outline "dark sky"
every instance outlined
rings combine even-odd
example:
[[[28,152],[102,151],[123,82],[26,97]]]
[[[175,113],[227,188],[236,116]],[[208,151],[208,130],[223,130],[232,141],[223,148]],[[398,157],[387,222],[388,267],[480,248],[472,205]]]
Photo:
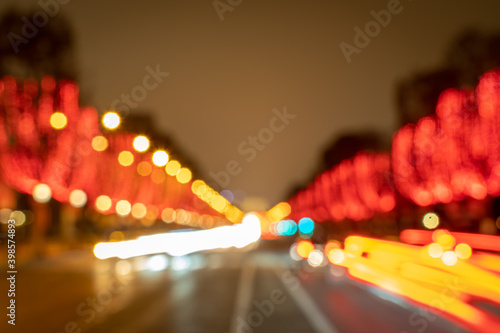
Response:
[[[207,181],[212,181],[209,173],[223,171],[230,160],[237,160],[240,165],[239,174],[230,177],[229,190],[243,190],[251,197],[262,197],[271,205],[282,199],[293,185],[308,179],[318,163],[320,151],[340,132],[373,129],[388,137],[397,129],[393,90],[397,81],[421,70],[431,69],[441,65],[450,40],[465,28],[472,27],[488,32],[500,30],[498,1],[446,1],[402,0],[387,25],[371,38],[370,43],[347,61],[339,45],[343,42],[354,45],[355,27],[364,30],[367,23],[374,20],[370,12],[385,9],[396,1],[357,1],[339,0],[305,1],[245,0],[224,13],[222,22],[211,0],[129,1],[94,1],[73,0],[60,7],[60,12],[72,21],[76,34],[77,56],[82,92],[101,113],[116,99],[142,85],[148,67],[170,73],[130,112],[148,112],[153,115],[158,129],[171,134],[200,166]],[[270,140],[268,128],[274,116],[274,107],[282,113],[285,106],[288,113],[297,116]],[[254,155],[249,152],[249,137],[260,133],[269,142]],[[16,6],[40,8],[36,1],[3,0],[0,11],[12,4]],[[239,3],[237,0],[221,0],[222,3]],[[273,123],[276,130],[280,122]]]

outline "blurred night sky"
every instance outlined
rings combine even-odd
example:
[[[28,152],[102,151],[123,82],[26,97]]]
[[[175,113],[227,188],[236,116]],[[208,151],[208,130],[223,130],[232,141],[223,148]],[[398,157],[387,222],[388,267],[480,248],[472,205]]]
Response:
[[[198,165],[206,182],[213,182],[209,173],[224,170],[228,161],[237,160],[243,168],[238,175],[232,176],[226,189],[246,191],[247,195],[267,198],[269,205],[285,199],[294,184],[303,183],[311,177],[325,147],[340,133],[370,129],[379,133],[389,141],[392,134],[398,127],[395,106],[395,87],[398,81],[417,72],[442,65],[445,51],[453,38],[467,28],[475,28],[485,32],[500,31],[499,1],[447,1],[401,0],[400,14],[393,14],[390,23],[358,54],[353,54],[350,65],[338,45],[343,42],[353,45],[356,25],[363,30],[366,24],[374,19],[369,11],[387,9],[389,1],[346,1],[244,0],[231,11],[225,11],[222,22],[211,0],[127,1],[93,1],[73,0],[59,7],[62,15],[71,21],[75,34],[79,82],[85,103],[96,107],[101,113],[111,106],[112,101],[141,84],[149,66],[170,73],[131,113],[150,113],[158,130],[169,133]],[[297,116],[249,163],[237,147],[268,125],[274,115],[273,109],[283,110],[285,106],[289,113]],[[0,12],[12,6],[22,9],[40,9],[36,1],[2,0]]]

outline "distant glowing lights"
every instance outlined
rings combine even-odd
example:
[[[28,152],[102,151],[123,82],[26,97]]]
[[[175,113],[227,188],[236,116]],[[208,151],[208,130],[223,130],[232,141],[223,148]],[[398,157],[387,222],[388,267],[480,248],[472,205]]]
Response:
[[[118,215],[125,216],[129,215],[131,211],[131,204],[126,200],[121,200],[117,202],[116,207],[116,212]]]
[[[15,226],[19,226],[23,225],[26,221],[26,216],[24,212],[17,210],[14,211],[13,210],[9,217],[10,220],[14,220],[15,222]]]
[[[318,250],[314,250],[310,252],[307,260],[310,266],[311,265],[313,267],[317,267],[321,266],[324,262],[324,256],[322,252]]]
[[[345,258],[344,252],[340,249],[336,248],[329,251],[328,256],[329,261],[333,264],[339,264],[343,262]]]
[[[93,149],[100,152],[101,151],[105,151],[108,146],[108,140],[103,136],[95,136],[92,140],[92,145]]]
[[[181,168],[181,164],[177,161],[175,160],[171,160],[166,164],[165,169],[166,173],[171,176],[176,176],[179,172]]]
[[[134,157],[132,153],[129,151],[123,151],[119,153],[118,159],[119,163],[123,166],[128,166],[132,165],[134,161]]]
[[[435,258],[439,258],[443,255],[443,251],[442,246],[436,243],[433,243],[428,246],[428,253],[430,257]]]
[[[458,260],[457,257],[456,253],[452,251],[445,251],[442,256],[442,260],[444,264],[448,266],[452,266],[456,264]]]
[[[312,234],[314,230],[314,224],[313,220],[307,217],[303,217],[305,218],[300,219],[298,224],[298,228],[301,233],[306,234]]]
[[[41,203],[45,203],[49,202],[52,196],[52,192],[50,187],[48,185],[40,183],[35,186],[33,190],[33,199],[37,202]]]
[[[223,248],[234,247],[241,248],[255,242],[259,239],[261,234],[259,217],[251,213],[244,216],[242,223],[236,225],[220,227],[208,230],[187,231],[175,232],[145,236],[142,236],[134,240],[115,242],[98,243],[94,248],[94,253],[97,258],[103,259],[113,257],[118,257],[123,259],[151,254],[162,253],[166,253],[173,256],[183,256],[190,253],[219,248]]]
[[[422,219],[422,222],[423,224],[426,228],[431,230],[437,228],[439,225],[439,218],[437,214],[431,212],[426,214],[425,214]]]
[[[119,126],[121,121],[120,116],[115,112],[111,111],[106,113],[105,113],[102,119],[102,123],[105,128],[110,129],[115,129]]]
[[[304,259],[308,258],[310,253],[315,249],[314,244],[310,241],[304,240],[302,240],[297,243],[297,252],[300,257]]]
[[[153,154],[152,159],[153,163],[157,166],[162,167],[166,165],[169,159],[169,158],[168,154],[164,151],[162,150],[158,150]]]
[[[66,127],[67,123],[67,119],[66,115],[60,112],[55,112],[51,115],[50,120],[50,122],[51,126],[55,129],[60,130]]]
[[[172,208],[164,208],[161,214],[161,219],[166,223],[170,223],[175,221],[176,217],[176,211]]]
[[[176,173],[176,178],[180,183],[184,184],[188,183],[191,179],[192,178],[192,174],[190,170],[186,168],[181,168],[177,174]]]
[[[450,234],[448,233],[444,233],[437,236],[436,241],[437,243],[447,250],[453,248],[456,242],[455,238]]]
[[[72,206],[76,208],[80,208],[84,206],[87,202],[87,196],[85,192],[81,190],[77,189],[71,192],[69,197],[69,201]]]
[[[165,255],[159,254],[157,255],[151,256],[151,257],[147,259],[146,264],[147,269],[151,271],[160,271],[166,269],[168,265],[167,257]]]
[[[133,146],[136,151],[140,152],[144,152],[149,149],[150,144],[149,140],[147,137],[140,135],[141,136],[136,136],[133,142]]]
[[[294,220],[282,220],[272,225],[275,227],[271,230],[277,235],[286,236],[290,236],[296,234],[297,230],[298,230],[297,225]]]
[[[146,216],[147,210],[146,206],[144,204],[140,203],[135,203],[132,207],[131,212],[132,216],[137,219],[140,219]]]
[[[458,257],[462,259],[466,259],[470,258],[472,254],[472,250],[470,246],[468,244],[464,243],[460,243],[456,245],[455,249],[455,253],[457,256]]]
[[[112,202],[109,196],[104,195],[100,195],[102,196],[97,197],[95,204],[96,207],[99,211],[104,212],[108,211],[111,207],[112,206]]]

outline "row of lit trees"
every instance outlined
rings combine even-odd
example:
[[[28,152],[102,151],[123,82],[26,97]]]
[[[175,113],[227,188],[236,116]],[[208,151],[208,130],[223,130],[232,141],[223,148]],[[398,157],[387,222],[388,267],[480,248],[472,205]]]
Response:
[[[212,194],[201,196],[200,180],[192,182],[192,172],[178,161],[169,159],[169,153],[163,149],[152,150],[152,145],[147,136],[120,131],[120,115],[115,112],[106,112],[101,119],[102,130],[97,111],[91,107],[80,107],[78,103],[78,87],[70,81],[58,82],[46,75],[39,83],[31,78],[18,83],[13,77],[5,77],[0,82],[0,180],[16,191],[32,195],[35,201],[42,204],[54,199],[62,203],[67,203],[76,208],[90,206],[104,214],[115,213],[122,216],[132,216],[136,218],[162,219],[166,222],[178,222],[193,226],[212,227],[214,221],[235,223],[241,220],[242,212],[203,182],[203,191]]]
[[[403,127],[394,135],[391,153],[370,153],[362,152],[353,158],[345,160],[321,174],[307,187],[289,200],[292,210],[292,217],[297,220],[305,216],[321,221],[361,220],[370,218],[379,213],[385,213],[394,209],[398,197],[406,199],[421,207],[471,198],[481,200],[488,196],[495,197],[500,195],[500,70],[484,73],[475,90],[446,90],[441,95],[434,115],[421,118],[416,125],[410,124]]]

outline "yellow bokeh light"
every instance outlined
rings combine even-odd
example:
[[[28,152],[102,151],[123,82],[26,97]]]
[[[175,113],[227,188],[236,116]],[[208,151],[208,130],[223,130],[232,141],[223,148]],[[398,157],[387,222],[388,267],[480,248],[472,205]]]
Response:
[[[51,188],[48,185],[40,183],[35,186],[33,190],[33,197],[35,201],[41,203],[45,203],[49,202],[52,196]]]
[[[456,255],[455,252],[451,251],[447,251],[443,253],[442,258],[443,263],[448,266],[452,266],[456,264],[458,260]]]
[[[92,146],[94,150],[99,151],[105,151],[108,146],[108,140],[103,136],[95,136],[92,140]]]
[[[190,170],[186,168],[181,168],[177,174],[176,173],[176,177],[177,181],[183,184],[184,184],[188,183],[191,179],[192,178],[192,174]]]
[[[159,150],[153,154],[152,159],[153,163],[157,166],[161,167],[166,165],[169,159],[169,158],[168,154],[165,151]]]
[[[26,220],[26,216],[22,211],[16,210],[10,214],[10,215],[9,219],[15,221],[15,226],[20,226],[24,224]]]
[[[211,202],[215,194],[215,191],[207,185],[200,187],[199,191],[202,192],[201,196],[200,196],[203,201],[207,202]]]
[[[275,222],[282,220],[288,216],[291,212],[291,206],[286,202],[280,202],[269,210],[266,214],[266,216],[270,221]]]
[[[443,247],[443,249],[447,250],[453,248],[455,244],[455,239],[452,235],[448,234],[442,234],[438,236],[436,242]]]
[[[147,176],[151,174],[152,170],[152,166],[149,162],[143,161],[138,164],[137,169],[138,174],[142,176]]]
[[[174,212],[176,212],[176,216],[175,221],[176,222],[179,224],[188,224],[190,221],[190,216],[185,210],[181,209],[178,209]]]
[[[177,175],[181,168],[181,164],[178,161],[172,160],[168,162],[165,167],[165,170],[168,175],[173,176]]]
[[[231,222],[233,223],[237,223],[241,221],[243,217],[243,212],[236,207],[235,206],[231,206],[227,211],[225,214],[226,218]]]
[[[109,196],[104,195],[100,195],[96,200],[95,205],[98,210],[102,212],[108,211],[111,207],[112,205],[112,201]]]
[[[119,153],[118,159],[119,163],[123,166],[128,166],[132,165],[134,161],[134,157],[132,153],[129,151],[123,151]]]
[[[426,228],[431,230],[436,228],[439,224],[439,218],[437,214],[430,212],[432,213],[429,213],[425,214],[422,220],[423,224]]]
[[[460,258],[462,259],[466,259],[470,258],[472,254],[472,250],[470,246],[468,244],[464,243],[459,243],[461,244],[456,245],[455,250],[456,255]]]
[[[135,203],[132,207],[132,208],[131,212],[133,217],[137,219],[140,219],[146,216],[147,210],[146,206],[144,204],[140,203]]]
[[[299,241],[297,245],[297,252],[299,256],[305,259],[308,258],[309,255],[315,248],[313,243],[309,241],[301,240],[303,241]]]
[[[109,129],[113,129],[117,128],[120,124],[121,120],[119,115],[115,112],[112,111],[105,113],[102,119],[102,123],[105,128]]]
[[[74,190],[70,193],[69,200],[70,204],[74,207],[79,208],[84,207],[87,202],[87,196],[85,192],[77,189],[78,190]]]
[[[216,195],[213,199],[211,203],[211,207],[217,211],[222,213],[228,208],[229,204],[229,203],[225,198],[220,195]]]
[[[60,112],[56,112],[52,114],[50,118],[50,123],[53,128],[59,130],[65,128],[67,124],[67,119],[66,115]]]
[[[436,243],[431,243],[428,247],[428,253],[430,257],[434,258],[438,258],[442,256],[443,252],[442,246]]]
[[[205,186],[205,182],[204,182],[201,180],[195,180],[192,184],[191,189],[193,193],[199,196],[202,194],[200,194],[201,190],[200,190],[202,186]]]
[[[345,257],[344,253],[341,249],[335,248],[330,251],[329,250],[328,257],[329,261],[333,264],[339,264],[343,262]]]
[[[123,216],[127,216],[131,211],[131,204],[126,200],[121,200],[117,202],[116,207],[116,213],[119,215]]]
[[[149,147],[150,143],[148,138],[144,136],[141,135],[134,138],[133,145],[134,149],[139,152],[143,152],[147,150]]]
[[[169,223],[174,222],[176,218],[176,213],[174,209],[170,208],[164,208],[161,214],[161,218],[164,222]]]

